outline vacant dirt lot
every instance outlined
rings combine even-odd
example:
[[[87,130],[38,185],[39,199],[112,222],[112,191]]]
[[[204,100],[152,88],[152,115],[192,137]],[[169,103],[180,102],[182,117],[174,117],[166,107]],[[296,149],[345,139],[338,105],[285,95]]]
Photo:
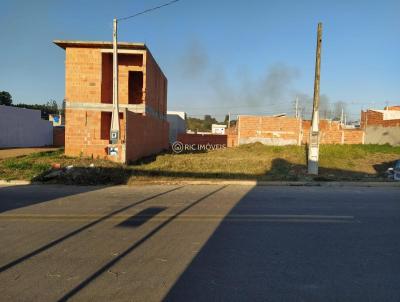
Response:
[[[33,153],[39,152],[50,151],[54,151],[58,149],[59,148],[51,147],[41,147],[37,148],[18,148],[4,149],[0,149],[0,159],[15,157],[26,155]]]

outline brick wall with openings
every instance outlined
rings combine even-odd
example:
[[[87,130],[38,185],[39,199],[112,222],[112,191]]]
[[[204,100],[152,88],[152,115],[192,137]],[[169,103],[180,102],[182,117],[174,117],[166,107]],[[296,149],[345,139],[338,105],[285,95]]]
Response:
[[[112,113],[92,110],[66,109],[66,120],[67,122],[65,126],[65,154],[68,156],[86,156],[95,158],[108,159],[116,161],[123,161],[122,146],[119,146],[119,157],[108,156],[107,147],[109,143],[110,117]],[[121,143],[125,143],[125,119],[123,113],[120,113],[120,131]]]
[[[69,156],[91,156],[97,158],[103,158],[121,162],[134,161],[144,156],[154,154],[168,148],[168,124],[165,120],[167,104],[167,79],[149,51],[143,44],[127,43],[120,47],[121,53],[118,54],[118,86],[119,98],[120,110],[125,113],[120,113],[120,136],[119,153],[117,157],[107,155],[107,148],[109,143],[112,103],[112,60],[111,45],[106,42],[74,41],[56,41],[55,43],[66,50],[65,95],[67,103],[65,133],[65,153]],[[129,125],[129,134],[125,131]],[[126,109],[127,105],[133,105]]]

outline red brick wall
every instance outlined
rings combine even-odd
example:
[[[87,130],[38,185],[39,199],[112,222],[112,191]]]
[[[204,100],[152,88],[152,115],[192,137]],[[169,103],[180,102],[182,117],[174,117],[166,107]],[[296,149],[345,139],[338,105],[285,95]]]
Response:
[[[386,105],[385,110],[393,110],[400,111],[400,106],[387,106]]]
[[[239,144],[248,143],[255,141],[261,141],[268,144],[297,144],[299,140],[300,122],[297,118],[261,116],[239,116],[237,127],[238,127],[238,136]]]
[[[364,131],[360,129],[343,129],[339,122],[335,121],[324,120],[320,120],[320,144],[364,144]],[[303,121],[302,126],[303,134],[302,143],[306,145],[309,141],[309,138],[311,125],[311,121]]]
[[[154,59],[150,52],[148,50],[146,57],[146,77],[145,81],[146,91],[145,100],[146,106],[149,106],[154,112],[159,114],[162,116],[166,116],[167,106],[167,79]]]
[[[234,147],[238,145],[238,143],[237,138],[238,140],[237,134],[228,134],[227,137],[227,147]]]
[[[400,119],[388,120],[383,120],[383,115],[382,113],[370,110],[365,111],[367,112],[362,111],[361,114],[361,127],[363,130],[367,126],[374,126],[393,127],[400,127]],[[389,107],[391,108],[398,107],[400,106],[392,106],[394,107]],[[399,110],[397,109],[392,109],[395,110]]]
[[[129,71],[140,71],[143,73],[144,69],[143,64],[143,55],[129,55],[119,54],[118,57],[118,65],[119,85],[118,83],[119,89],[119,100],[120,104],[129,104]],[[142,99],[140,103],[143,103],[143,96]]]
[[[296,144],[300,141],[304,144],[308,143],[311,125],[311,121],[301,121],[295,118],[283,117],[242,116],[240,115],[237,126],[237,131],[239,139],[239,144],[248,143],[255,141],[259,141],[264,143],[273,145],[292,144]],[[364,131],[360,129],[342,129],[339,122],[325,120],[321,120],[319,125],[320,129],[320,144],[362,144],[364,141]],[[228,137],[228,146],[235,146],[235,142],[234,131],[232,131],[232,140]]]
[[[167,80],[149,51],[143,51],[137,55],[118,54],[119,83],[118,88],[120,104],[129,104],[129,71],[143,72],[142,102],[146,105],[146,116],[127,111],[128,117],[121,115],[120,120],[120,128],[121,143],[118,157],[111,157],[107,155],[107,147],[109,143],[110,108],[103,111],[68,108],[68,103],[112,103],[112,58],[110,53],[102,53],[100,48],[66,47],[66,101],[67,99],[65,138],[65,154],[71,156],[90,156],[101,158],[106,158],[116,161],[124,161],[125,153],[127,161],[134,161],[141,157],[153,154],[168,148],[168,123],[162,118],[166,116],[167,100]],[[126,152],[121,147],[126,143]],[[125,129],[129,126],[129,130],[126,134]],[[160,116],[159,120],[153,116]]]
[[[53,146],[57,147],[61,147],[65,146],[65,128],[63,127],[53,127]]]
[[[128,111],[127,114],[127,133],[126,146],[126,161],[131,162],[135,161],[143,157],[155,154],[168,149],[169,145],[168,137],[169,125],[166,121],[154,118],[150,116],[146,116]]]
[[[84,48],[66,48],[66,59],[65,63],[66,67],[66,79],[65,96],[67,101],[78,102],[101,103],[101,74],[102,58],[100,49]]]
[[[364,131],[360,129],[356,129],[352,130],[351,129],[348,129],[344,130],[344,144],[363,144],[364,142],[365,137],[365,133]]]
[[[227,135],[207,134],[193,134],[181,133],[177,135],[177,140],[182,143],[192,145],[192,144],[199,145],[205,145],[209,144],[214,145],[227,145]]]
[[[102,53],[100,49],[96,48],[66,48],[66,100],[70,102],[112,103],[112,54],[108,53]],[[128,77],[129,71],[143,71],[143,54],[133,55],[118,54],[118,60],[119,84],[118,82],[119,100],[120,104],[128,104]]]
[[[122,161],[123,157],[122,146],[118,146],[120,151],[118,157],[108,156],[107,151],[107,147],[109,143],[108,139],[104,137],[104,132],[108,130],[104,128],[107,121],[102,120],[102,111],[82,110],[66,109],[66,120],[67,122],[65,126],[65,154],[69,156],[87,156],[97,158],[109,159],[116,161]],[[120,114],[120,135],[123,144],[125,141],[125,120],[123,114]],[[101,126],[103,121],[103,129]]]
[[[238,134],[237,128],[237,124],[235,124],[235,125],[228,128],[227,131],[227,147],[234,147],[238,145],[238,137],[237,132]]]

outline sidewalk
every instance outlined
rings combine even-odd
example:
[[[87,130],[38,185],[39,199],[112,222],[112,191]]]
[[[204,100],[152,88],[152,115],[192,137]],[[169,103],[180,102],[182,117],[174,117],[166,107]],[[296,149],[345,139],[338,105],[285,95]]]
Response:
[[[334,187],[396,187],[400,188],[400,182],[389,181],[385,182],[342,181],[267,181],[245,180],[157,180],[151,181],[145,180],[147,181],[134,181],[124,186],[147,185],[194,185],[223,185],[258,186],[311,186]],[[0,185],[4,186],[27,185],[35,184],[36,185],[47,185],[44,183],[19,180],[10,181],[0,180]]]

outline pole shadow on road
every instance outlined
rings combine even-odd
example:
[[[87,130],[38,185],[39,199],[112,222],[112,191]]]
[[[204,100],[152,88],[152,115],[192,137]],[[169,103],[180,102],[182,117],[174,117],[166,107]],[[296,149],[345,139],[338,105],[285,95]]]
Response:
[[[372,188],[368,194],[351,196],[351,188],[346,193],[336,192],[334,188],[319,189],[308,187],[295,187],[274,189],[267,187],[255,187],[234,206],[169,291],[163,301],[400,301],[400,270],[398,217],[393,213],[393,219],[377,220],[370,216],[378,211],[383,190],[377,192]],[[391,195],[389,212],[398,213],[398,201]],[[305,190],[307,194],[297,197],[297,190]]]
[[[117,227],[138,227],[142,225],[160,213],[167,209],[166,207],[149,207],[130,217],[119,224],[118,223]]]
[[[269,300],[273,301],[296,300],[300,297],[308,301],[319,300],[354,300],[361,293],[367,301],[377,296],[388,302],[392,296],[400,297],[397,285],[400,280],[399,271],[392,263],[400,263],[399,259],[393,258],[400,249],[400,245],[396,242],[388,247],[384,245],[391,235],[396,239],[400,235],[396,228],[382,235],[381,229],[372,223],[366,232],[354,219],[343,216],[341,212],[333,215],[328,211],[327,215],[315,211],[316,206],[322,202],[330,209],[336,205],[329,188],[321,195],[310,194],[308,201],[302,201],[284,194],[286,189],[279,188],[281,195],[270,196],[270,189],[266,187],[256,187],[240,200],[225,218],[165,297],[165,301],[248,300]],[[65,301],[73,297],[89,284],[183,213],[205,199],[223,189],[221,187],[197,200],[169,218],[136,242],[114,259],[101,267],[64,295],[59,301]],[[180,186],[144,199],[117,210],[83,226],[0,268],[1,272],[49,249],[69,238],[119,213],[144,202],[180,188]],[[282,173],[281,167],[293,169],[294,165],[279,158],[267,173]],[[142,213],[142,217],[132,217],[131,221],[140,220],[147,215],[150,219],[163,210],[161,208],[147,213]],[[356,198],[346,205],[356,208],[364,202]],[[39,202],[49,201],[57,196],[50,195]],[[77,187],[78,192],[84,193],[85,187]],[[291,205],[289,213],[282,205]],[[205,174],[193,175],[203,179]],[[348,212],[352,208],[343,208],[344,212]],[[286,214],[281,216],[283,209]],[[3,209],[7,210],[7,203]]]
[[[45,251],[78,234],[122,212],[132,208],[143,203],[154,199],[158,197],[166,194],[172,192],[181,188],[181,186],[174,188],[151,196],[137,201],[103,216],[102,217],[82,226],[75,230],[59,238],[54,240],[31,252],[8,263],[0,267],[0,273],[9,269],[17,265],[22,262],[27,260]]]
[[[227,186],[221,186],[200,198],[191,203],[167,219],[156,227],[146,235],[137,241],[132,245],[112,260],[107,263],[71,290],[57,301],[67,301],[72,298],[83,289],[88,285],[121,260],[140,246],[145,242],[156,234],[166,226],[172,222],[182,214],[209,197],[220,191]]]
[[[59,198],[85,193],[97,190],[102,189],[105,187],[95,186],[72,186],[68,187],[68,190],[60,189],[60,186],[54,185],[56,186],[48,185],[50,186],[32,185],[20,185],[16,186],[8,186],[0,187],[0,213],[37,204],[52,201]],[[18,191],[18,200],[12,197]]]

